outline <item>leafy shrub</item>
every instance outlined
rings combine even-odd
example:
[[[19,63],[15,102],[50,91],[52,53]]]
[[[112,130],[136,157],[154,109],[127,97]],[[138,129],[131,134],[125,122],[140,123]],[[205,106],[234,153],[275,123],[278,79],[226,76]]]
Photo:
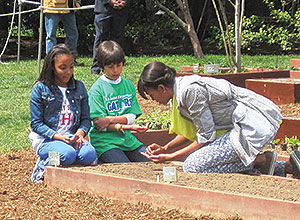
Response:
[[[150,122],[150,129],[167,129],[170,127],[171,119],[171,115],[170,111],[164,111],[158,110],[148,114],[144,114],[139,117],[135,122],[135,123],[140,125],[144,125],[148,122]]]
[[[132,2],[131,6],[129,11],[128,22],[125,29],[125,37],[132,39],[134,43],[139,44],[144,44],[148,46],[160,46],[171,45],[184,39],[186,35],[182,28],[179,26],[175,20],[171,19],[166,14],[158,15],[147,10],[143,0],[137,0]],[[176,10],[175,6],[173,6],[173,10]]]
[[[261,47],[265,49],[276,48],[282,51],[290,51],[297,46],[300,42],[300,8],[296,8],[293,10],[289,10],[287,1],[281,1],[281,5],[275,4],[274,5],[274,1],[262,0],[267,6],[269,10],[269,16],[261,16],[253,15],[249,17],[244,16],[243,21],[242,40],[241,45],[243,52],[254,50]],[[219,26],[211,26],[209,32],[211,33],[207,39],[205,39],[205,42],[211,45],[215,45],[219,49],[224,49],[223,41],[221,33]],[[233,21],[229,24],[230,36],[231,42],[234,48],[235,42],[235,36],[234,23]]]

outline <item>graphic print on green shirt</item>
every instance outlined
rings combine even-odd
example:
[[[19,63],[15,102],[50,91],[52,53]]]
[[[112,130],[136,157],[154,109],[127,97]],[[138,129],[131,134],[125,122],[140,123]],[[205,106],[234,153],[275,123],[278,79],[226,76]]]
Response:
[[[122,78],[120,84],[112,84],[103,80],[100,77],[93,85],[89,91],[88,96],[89,96],[90,116],[93,119],[97,117],[115,116],[119,116],[130,113],[136,115],[138,118],[142,113],[136,97],[136,91],[133,83],[129,80]],[[103,153],[111,149],[115,148],[119,148],[124,151],[131,151],[137,148],[143,144],[129,131],[125,131],[125,135],[118,131],[114,131],[110,132],[106,131],[98,131],[92,122],[92,127],[89,133],[90,141],[95,148],[99,156]]]

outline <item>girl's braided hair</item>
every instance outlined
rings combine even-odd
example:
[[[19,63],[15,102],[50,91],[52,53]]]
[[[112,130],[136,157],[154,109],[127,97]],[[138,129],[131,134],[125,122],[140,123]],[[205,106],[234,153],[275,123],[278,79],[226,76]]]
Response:
[[[159,62],[151,62],[145,66],[141,74],[140,78],[138,82],[138,91],[141,96],[145,99],[148,99],[146,95],[146,89],[149,88],[153,89],[157,89],[160,84],[161,84],[167,87],[173,87],[174,81],[175,76],[176,78],[176,71],[175,69],[168,66],[163,63]]]

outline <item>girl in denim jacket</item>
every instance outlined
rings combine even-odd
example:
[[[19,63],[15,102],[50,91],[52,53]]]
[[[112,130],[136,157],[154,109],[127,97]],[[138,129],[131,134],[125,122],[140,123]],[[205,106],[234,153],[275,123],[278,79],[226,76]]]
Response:
[[[44,168],[49,161],[48,152],[58,152],[60,156],[60,165],[67,165],[75,164],[84,165],[88,165],[96,160],[96,152],[94,148],[84,137],[89,131],[91,124],[86,88],[82,82],[74,79],[73,73],[74,69],[74,59],[73,54],[66,45],[60,44],[53,47],[49,52],[45,58],[43,69],[37,81],[33,87],[30,99],[31,124],[32,130],[29,135],[33,148],[39,156],[30,179],[35,182],[41,182],[44,178]]]

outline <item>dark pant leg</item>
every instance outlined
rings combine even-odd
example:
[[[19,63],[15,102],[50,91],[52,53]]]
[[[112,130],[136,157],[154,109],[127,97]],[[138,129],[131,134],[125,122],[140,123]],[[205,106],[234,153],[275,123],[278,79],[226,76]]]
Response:
[[[105,40],[109,39],[109,33],[110,33],[112,17],[110,16],[105,15],[101,14],[95,14],[94,23],[96,35],[95,36],[93,48],[93,62],[91,70],[94,70],[99,71],[99,68],[97,62],[97,49],[100,43]]]
[[[128,11],[125,11],[121,13],[116,12],[113,14],[112,25],[111,33],[111,37],[110,39],[120,44],[121,42],[121,40],[124,34],[126,23],[127,25]]]

